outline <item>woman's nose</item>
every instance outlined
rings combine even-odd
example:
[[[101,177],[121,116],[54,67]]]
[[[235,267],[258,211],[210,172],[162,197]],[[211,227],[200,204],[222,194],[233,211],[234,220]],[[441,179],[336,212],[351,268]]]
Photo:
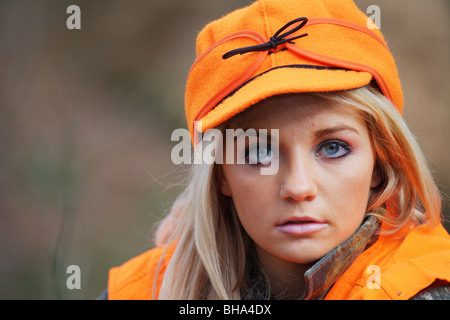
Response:
[[[283,183],[281,184],[280,191],[280,197],[285,200],[290,198],[296,201],[306,201],[314,199],[317,195],[317,190],[316,177],[314,171],[313,165],[305,161],[300,161],[296,160],[293,164],[289,166],[284,175]]]

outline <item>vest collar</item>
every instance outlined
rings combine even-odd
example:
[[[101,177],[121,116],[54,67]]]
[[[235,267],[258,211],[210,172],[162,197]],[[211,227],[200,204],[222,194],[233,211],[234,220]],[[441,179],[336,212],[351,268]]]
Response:
[[[305,283],[305,290],[301,299],[306,300],[318,300],[323,299],[331,287],[364,250],[373,244],[378,238],[378,231],[381,225],[380,221],[372,216],[368,216],[363,222],[356,232],[346,240],[330,252],[323,257],[304,273]]]

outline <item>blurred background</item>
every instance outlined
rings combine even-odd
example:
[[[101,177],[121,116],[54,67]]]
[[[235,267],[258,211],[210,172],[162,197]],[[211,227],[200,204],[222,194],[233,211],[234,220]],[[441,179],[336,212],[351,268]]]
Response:
[[[185,176],[186,168],[173,165],[170,159],[170,152],[175,143],[170,141],[170,134],[177,128],[186,128],[183,103],[185,82],[189,69],[195,58],[195,37],[205,24],[237,8],[249,4],[251,0],[146,0],[38,0],[0,0],[0,299],[94,299],[106,288],[109,269],[152,247],[154,225],[167,211],[182,187],[176,184]],[[450,150],[448,143],[450,136],[450,2],[446,0],[355,0],[363,12],[372,4],[381,8],[381,29],[397,61],[405,96],[404,117],[420,143],[443,193],[448,195],[450,184]],[[81,8],[81,30],[68,30],[66,9],[73,3]],[[79,265],[81,272],[81,289],[69,290],[66,285],[68,265]],[[449,221],[448,200],[443,209]]]

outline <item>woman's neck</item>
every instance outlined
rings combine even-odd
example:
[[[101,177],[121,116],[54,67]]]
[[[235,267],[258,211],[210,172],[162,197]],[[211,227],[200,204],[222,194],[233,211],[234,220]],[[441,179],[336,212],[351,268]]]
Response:
[[[259,248],[256,249],[259,262],[269,279],[271,287],[272,298],[279,300],[287,300],[300,299],[303,295],[305,287],[304,273],[315,263],[301,264],[290,262],[277,258],[263,250]]]

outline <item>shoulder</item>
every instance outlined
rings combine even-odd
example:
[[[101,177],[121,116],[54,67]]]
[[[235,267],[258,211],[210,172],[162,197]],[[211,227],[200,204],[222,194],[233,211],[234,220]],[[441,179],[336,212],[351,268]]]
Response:
[[[362,253],[336,283],[330,292],[329,298],[337,297],[343,299],[405,299],[417,298],[431,294],[436,297],[436,292],[443,294],[448,288],[450,281],[450,237],[442,225],[433,228],[427,225],[422,225],[410,230],[405,237],[391,236],[380,236],[376,243]]]
[[[447,287],[450,280],[450,237],[442,225],[433,228],[427,225],[422,225],[411,230],[407,236],[400,242],[398,247],[393,250],[386,256],[381,255],[379,261],[380,265],[381,287],[391,299],[410,299],[415,296],[422,293],[436,292],[439,287],[443,288]]]
[[[108,298],[113,300],[116,299],[135,299],[140,300],[147,299],[151,299],[153,295],[153,288],[155,276],[158,277],[156,285],[157,294],[167,265],[173,253],[173,248],[157,247],[141,254],[131,259],[120,266],[110,269],[108,283]]]

